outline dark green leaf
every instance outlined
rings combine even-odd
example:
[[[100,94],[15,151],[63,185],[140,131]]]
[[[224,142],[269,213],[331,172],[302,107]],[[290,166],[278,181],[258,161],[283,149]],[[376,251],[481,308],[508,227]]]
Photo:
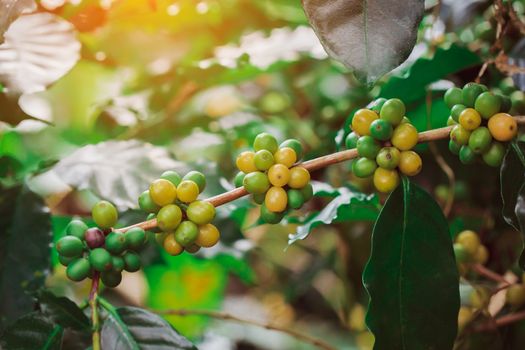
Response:
[[[49,211],[42,199],[24,187],[18,186],[8,189],[1,189],[0,201],[0,314],[4,320],[10,321],[32,310],[35,300],[25,292],[38,289],[43,286],[46,272],[50,265],[50,247],[52,240],[50,217]]]
[[[122,350],[131,349],[154,350],[165,349],[184,350],[197,348],[190,341],[181,335],[162,318],[154,313],[135,307],[124,307],[116,309],[109,307],[109,316],[104,323],[102,330],[102,349]]]
[[[303,0],[303,5],[308,18],[326,50],[332,57],[340,61],[369,83],[373,82],[386,73],[401,64],[409,55],[416,41],[417,29],[424,13],[424,0],[341,0],[337,1],[329,0]]]
[[[89,320],[79,307],[71,300],[65,297],[58,297],[48,291],[44,290],[39,293],[38,294],[37,298],[41,308],[42,312],[56,323],[65,328],[71,328],[77,330],[83,330],[89,328],[90,324]]]
[[[20,318],[13,324],[7,328],[0,338],[0,347],[9,350],[53,350],[61,348],[63,330],[60,326],[56,325],[48,318],[38,312],[32,312]]]
[[[520,230],[520,225],[515,212],[519,192],[524,183],[525,169],[525,142],[519,141],[511,143],[503,161],[500,172],[501,186],[501,193],[503,204],[502,214],[506,222],[514,227],[515,229]]]
[[[363,275],[363,282],[370,296],[370,301],[366,319],[367,325],[375,336],[375,349],[452,349],[457,330],[457,317],[460,299],[459,294],[458,275],[447,222],[439,206],[429,194],[403,177],[403,183],[391,194],[381,212],[373,230],[371,255]]]

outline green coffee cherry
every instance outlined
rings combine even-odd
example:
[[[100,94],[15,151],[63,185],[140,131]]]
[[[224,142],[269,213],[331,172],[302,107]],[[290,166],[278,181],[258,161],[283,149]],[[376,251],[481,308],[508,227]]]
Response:
[[[59,254],[58,257],[59,262],[64,266],[67,266],[72,262],[78,259],[78,257],[66,257],[62,255]]]
[[[510,98],[508,96],[504,95],[497,95],[500,97],[501,101],[501,103],[500,112],[504,113],[508,113],[511,110],[512,106],[512,102]]]
[[[163,179],[167,180],[174,184],[176,186],[178,186],[182,180],[181,176],[176,172],[174,171],[165,171],[165,172],[161,174],[160,178]]]
[[[124,234],[119,232],[112,232],[106,237],[105,246],[105,247],[110,253],[115,254],[119,254],[126,250],[127,246],[126,242],[126,238]]]
[[[493,167],[499,167],[501,164],[503,160],[505,153],[505,149],[504,145],[498,142],[492,142],[490,146],[482,156],[485,163],[490,166]]]
[[[79,257],[82,253],[84,246],[81,240],[74,236],[67,236],[60,238],[56,245],[56,248],[59,254],[65,257]]]
[[[385,98],[377,98],[377,99],[371,102],[367,107],[369,109],[374,111],[379,114],[383,106],[387,101],[387,99]]]
[[[455,258],[457,263],[465,263],[469,261],[470,259],[470,257],[468,253],[465,249],[462,244],[458,243],[455,243],[453,246]]]
[[[359,137],[355,132],[350,132],[345,139],[345,145],[346,149],[351,149],[356,148]]]
[[[268,151],[263,149],[264,150],[257,151],[255,154],[254,159],[254,163],[256,168],[261,171],[265,171],[267,170],[275,163],[273,154]]]
[[[453,106],[451,110],[451,115],[453,119],[456,123],[459,123],[459,117],[460,115],[467,107],[461,104],[457,104]]]
[[[259,172],[252,172],[245,176],[243,181],[243,185],[248,192],[254,194],[260,194],[264,193],[269,189],[270,185],[267,175],[263,173]]]
[[[308,183],[306,186],[301,189],[300,190],[303,197],[304,202],[306,202],[310,200],[313,196],[313,187],[311,183]]]
[[[501,98],[497,95],[490,92],[484,92],[479,95],[475,101],[475,108],[480,114],[483,118],[488,119],[499,112],[501,107]]]
[[[352,171],[354,175],[360,178],[365,178],[371,176],[377,168],[377,164],[375,160],[373,160],[366,158],[359,158],[352,163]]]
[[[468,142],[469,147],[473,152],[478,154],[482,153],[486,151],[490,145],[492,141],[492,137],[490,132],[488,128],[484,127],[479,127],[472,132]]]
[[[471,107],[472,109],[475,105],[475,102],[479,95],[481,95],[485,90],[481,84],[473,83],[469,83],[464,86],[464,87],[462,91],[462,95],[463,103],[466,107]]]
[[[199,232],[198,226],[191,221],[183,221],[177,228],[174,233],[175,239],[180,245],[185,246],[190,245],[195,242]]]
[[[156,213],[161,208],[155,203],[154,203],[150,196],[149,190],[146,190],[140,195],[138,200],[139,206],[142,210],[148,213]]]
[[[453,140],[456,144],[461,145],[465,145],[467,144],[471,134],[471,132],[467,130],[460,125],[455,125],[451,131],[450,136],[451,140]]]
[[[77,219],[73,219],[66,227],[66,234],[72,236],[76,237],[82,240],[84,240],[84,236],[85,232],[88,228],[88,226],[82,221]]]
[[[445,92],[444,99],[445,103],[448,107],[450,110],[454,105],[461,104],[462,104],[463,100],[462,91],[460,88],[456,87],[452,87]]]
[[[111,270],[109,271],[105,271],[101,273],[101,279],[105,286],[111,288],[117,287],[120,283],[122,279],[122,277],[121,272]]]
[[[143,228],[137,227],[136,227],[129,229],[125,234],[125,240],[128,248],[136,251],[141,249],[144,245],[146,242],[146,233]]]
[[[99,202],[92,208],[92,215],[93,219],[99,228],[103,229],[107,229],[113,227],[116,223],[118,219],[118,213],[115,207],[109,202],[104,200]]]
[[[125,270],[129,272],[135,272],[139,270],[141,266],[141,262],[140,257],[139,255],[133,252],[128,251],[128,252],[124,254],[123,258],[125,265]]]
[[[254,149],[256,152],[260,150],[267,150],[271,153],[273,154],[277,151],[278,147],[278,145],[277,141],[274,136],[268,133],[261,133],[256,136],[256,137],[253,144]]]
[[[356,146],[359,156],[368,158],[374,161],[381,148],[379,144],[373,137],[369,136],[361,136],[358,140]]]
[[[458,155],[459,155],[460,149],[461,149],[461,145],[458,145],[455,141],[451,140],[449,140],[449,149],[453,154]]]
[[[206,179],[204,175],[201,172],[197,171],[190,171],[190,172],[186,174],[183,178],[183,182],[185,180],[193,181],[198,185],[199,191],[201,194],[203,192],[206,186]]]
[[[113,270],[117,271],[121,272],[120,271],[124,270],[125,266],[125,263],[122,257],[120,256],[112,256],[112,266]]]
[[[462,146],[459,153],[459,157],[460,161],[464,164],[472,164],[476,159],[476,153],[474,153],[470,147],[466,145]]]
[[[74,281],[78,282],[84,279],[89,276],[91,267],[90,262],[84,258],[80,258],[75,260],[69,264],[66,270],[66,274],[68,278]]]
[[[396,168],[399,164],[401,152],[397,148],[393,147],[385,147],[381,149],[376,158],[377,165],[382,168],[391,170]]]
[[[280,222],[284,216],[285,215],[285,211],[279,213],[275,213],[268,210],[264,204],[260,206],[260,216],[262,220],[263,221],[269,224],[276,224]]]
[[[388,121],[383,119],[375,119],[370,125],[370,132],[371,136],[377,140],[384,141],[389,140],[392,136],[393,132],[393,128],[392,124]]]
[[[243,185],[243,180],[246,174],[243,172],[238,172],[235,177],[234,180],[234,185],[236,188],[244,186]]]
[[[390,99],[385,102],[382,106],[380,112],[380,116],[381,120],[388,122],[392,126],[396,126],[401,123],[406,111],[404,103],[400,100],[395,98],[394,99]],[[384,139],[384,140],[388,139],[389,138]]]
[[[178,205],[170,204],[165,206],[159,211],[157,215],[157,219],[158,227],[163,231],[170,231],[176,228],[180,223],[182,219],[182,212]]]
[[[90,251],[89,256],[89,261],[91,265],[95,270],[100,272],[110,270],[112,267],[112,258],[110,254],[106,249],[102,248],[97,248]]]
[[[187,218],[198,225],[202,225],[210,223],[214,219],[216,211],[214,206],[210,203],[206,201],[195,201],[190,204],[186,211]]]
[[[303,149],[302,145],[298,140],[294,139],[288,139],[286,140],[280,144],[279,148],[283,148],[287,147],[291,148],[296,152],[297,160],[301,159],[303,155]]]
[[[255,203],[260,205],[264,203],[265,199],[265,193],[261,193],[263,194],[252,194],[252,198]]]
[[[301,208],[304,203],[304,199],[301,190],[294,189],[290,189],[287,191],[288,203],[288,207],[292,209],[297,209]]]

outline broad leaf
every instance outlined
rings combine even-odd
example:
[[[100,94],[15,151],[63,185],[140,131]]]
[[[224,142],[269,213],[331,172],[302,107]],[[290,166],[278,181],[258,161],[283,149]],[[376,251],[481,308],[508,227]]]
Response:
[[[28,295],[26,291],[35,290],[43,286],[46,273],[50,265],[50,245],[52,241],[51,227],[49,210],[40,198],[25,188],[20,186],[9,189],[1,189],[0,194],[0,249],[0,315],[9,321],[14,319],[32,310],[34,303],[33,298]]]
[[[326,50],[332,57],[340,61],[349,68],[354,70],[357,76],[371,83],[403,62],[409,55],[415,45],[418,25],[422,18],[424,10],[424,0],[303,0],[304,9],[311,24]]]
[[[124,350],[130,349],[137,350],[169,349],[180,350],[189,350],[197,348],[190,341],[181,335],[162,318],[154,313],[135,307],[123,307],[117,309],[109,308],[110,313],[103,326],[101,336],[101,344],[103,349]]]
[[[122,209],[138,207],[137,198],[148,187],[150,182],[159,176],[163,171],[172,169],[184,174],[190,169],[183,163],[175,161],[165,149],[135,140],[128,141],[109,141],[83,147],[64,158],[52,169],[64,182],[80,190],[92,190],[98,197],[107,198]]]
[[[525,235],[525,182],[519,190],[516,202],[515,210],[515,214],[518,221],[521,234]],[[519,260],[519,264],[522,269],[525,270],[525,236],[524,237],[524,244]]]
[[[314,228],[320,225],[324,224],[328,225],[332,223],[351,221],[371,221],[375,220],[380,208],[377,195],[369,195],[344,187],[335,189],[325,184],[314,183],[314,194],[318,197],[334,197],[334,199],[329,203],[319,212],[309,216],[307,220],[297,227],[296,234],[290,235],[288,244],[292,244],[298,240],[305,239]]]
[[[0,44],[3,43],[4,39],[3,35],[6,31],[11,23],[19,16],[23,13],[33,11],[36,9],[36,4],[34,0],[0,0]]]
[[[522,187],[525,182],[525,142],[518,141],[510,143],[508,150],[506,154],[500,170],[501,189],[501,193],[503,204],[502,214],[506,222],[511,225],[517,230],[520,230],[520,224],[515,212],[518,196]]]
[[[63,330],[60,326],[56,325],[48,318],[43,315],[39,312],[32,312],[20,318],[5,330],[0,339],[0,348],[8,349],[27,350],[57,350],[61,349]]]
[[[457,316],[460,302],[458,274],[447,222],[439,206],[429,194],[411,182],[407,178],[403,178],[403,183],[391,194],[381,212],[373,230],[371,254],[363,275],[363,282],[370,296],[369,307],[366,318],[366,323],[375,336],[375,349],[401,350],[410,349],[452,349],[457,330]]]
[[[90,324],[88,319],[81,309],[72,301],[65,297],[58,297],[48,291],[44,290],[39,293],[37,297],[42,312],[56,323],[65,328],[69,328],[77,330],[84,330],[89,328]]]

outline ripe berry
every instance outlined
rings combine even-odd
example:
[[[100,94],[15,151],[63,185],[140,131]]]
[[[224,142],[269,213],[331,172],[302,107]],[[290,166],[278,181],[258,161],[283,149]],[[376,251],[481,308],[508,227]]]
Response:
[[[66,270],[66,274],[68,278],[72,280],[77,282],[81,281],[87,277],[90,273],[91,267],[90,262],[84,258],[80,258],[75,260],[69,264]]]
[[[145,190],[147,191],[142,192],[138,199],[139,207],[144,211],[148,213],[156,213],[160,208],[151,198],[149,190]]]
[[[257,169],[261,171],[265,171],[269,169],[276,161],[274,159],[274,155],[267,150],[261,150],[257,152],[256,153],[254,159],[254,163]]]
[[[145,230],[139,227],[135,227],[130,229],[125,233],[125,238],[126,244],[128,248],[136,251],[142,248],[143,246],[146,242],[146,235]]]
[[[84,236],[85,232],[88,228],[88,227],[84,222],[80,220],[74,219],[66,226],[66,235],[74,236],[82,240],[84,240]]]
[[[107,201],[102,200],[98,202],[92,209],[92,215],[93,219],[99,228],[103,229],[107,229],[113,227],[116,223],[118,219],[118,213],[116,209],[112,204]]]
[[[246,175],[243,181],[243,185],[246,190],[250,193],[255,194],[259,194],[264,193],[269,189],[270,185],[267,175],[263,173],[259,172],[253,172]]]
[[[505,148],[502,143],[496,142],[492,142],[488,149],[482,155],[483,159],[487,165],[494,167],[499,167],[501,164],[503,160],[505,153]]]
[[[400,155],[400,160],[398,166],[400,171],[404,174],[408,176],[414,176],[418,174],[422,168],[422,161],[420,157],[416,152],[412,151],[403,151]]]
[[[214,225],[210,224],[206,224],[199,227],[199,232],[195,242],[198,246],[207,248],[216,245],[220,238],[220,233],[218,229]]]
[[[286,191],[281,187],[276,187],[274,186],[269,189],[266,194],[265,199],[265,205],[268,210],[274,212],[283,212],[286,208],[288,203],[288,199]]]
[[[181,201],[185,203],[190,203],[194,201],[198,198],[199,192],[199,188],[197,184],[193,181],[189,180],[183,180],[179,185],[177,188],[177,198]]]
[[[461,147],[459,154],[459,158],[462,163],[466,165],[474,163],[476,159],[476,153],[467,145],[465,145]]]
[[[519,284],[515,284],[515,285],[510,286],[507,291],[506,297],[506,301],[509,305],[513,307],[518,308],[524,305],[525,303],[525,288],[523,285]]]
[[[89,256],[89,261],[94,270],[101,271],[99,272],[110,270],[112,267],[112,258],[110,254],[106,249],[102,248],[97,248],[90,251]]]
[[[278,145],[277,141],[274,136],[268,133],[261,133],[256,136],[253,145],[255,151],[264,150],[262,149],[267,150],[271,153],[274,154],[277,150],[278,149]]]
[[[269,224],[276,224],[280,222],[284,216],[285,212],[281,212],[275,213],[268,210],[265,205],[261,205],[260,210],[260,216],[262,220],[263,221]]]
[[[376,161],[379,167],[386,169],[394,169],[398,166],[400,159],[400,152],[397,148],[393,147],[385,147],[381,149],[376,158]]]
[[[177,228],[174,234],[175,236],[175,240],[180,244],[185,247],[191,244],[196,240],[198,233],[198,226],[194,223],[190,221],[183,221]]]
[[[456,239],[456,242],[461,244],[464,248],[467,253],[471,256],[475,256],[474,255],[481,244],[480,240],[477,234],[473,231],[469,230],[466,230],[459,233]]]
[[[270,168],[268,172],[268,179],[273,186],[283,187],[287,184],[290,178],[290,171],[286,165],[280,164],[276,164]]]
[[[408,123],[404,123],[396,127],[392,135],[392,145],[402,151],[410,150],[417,144],[418,140],[418,134],[417,130],[413,125]]]
[[[390,124],[394,126],[400,124],[404,116],[406,111],[404,103],[400,100],[395,98],[394,99],[390,99],[384,103],[381,109],[380,114],[381,119],[386,121]]]
[[[185,249],[188,253],[193,254],[197,253],[200,249],[200,248],[201,247],[196,244],[192,244],[186,247],[185,248]]]
[[[373,180],[374,185],[378,191],[385,193],[390,192],[396,188],[399,183],[399,176],[397,170],[389,170],[381,168],[377,168],[374,173]]]
[[[176,200],[177,196],[177,189],[175,185],[171,182],[167,180],[163,179],[157,179],[150,184],[149,191],[150,196],[154,203],[160,206],[164,206],[172,203]]]
[[[121,272],[120,271],[124,270],[125,266],[125,263],[122,257],[120,256],[112,256],[112,266],[113,270],[117,271]]]
[[[355,132],[350,132],[345,139],[345,145],[346,149],[351,149],[356,148],[359,137]]]
[[[94,227],[89,229],[85,232],[85,239],[87,244],[89,248],[93,249],[96,248],[101,247],[104,245],[105,241],[105,236],[102,230]]]
[[[288,185],[292,188],[298,189],[302,188],[308,184],[310,180],[310,173],[304,168],[300,166],[297,166],[290,169],[290,178],[288,182]]]
[[[236,161],[236,165],[239,170],[247,174],[253,172],[257,171],[254,160],[255,156],[255,153],[250,151],[244,151],[237,156]]]
[[[74,236],[63,236],[56,244],[56,248],[59,254],[68,257],[77,257],[81,255],[83,250],[83,245],[82,241],[78,238]]]
[[[385,141],[390,139],[392,135],[393,131],[393,128],[391,123],[383,119],[378,119],[373,121],[370,125],[370,135],[376,139],[381,141]]]
[[[182,180],[185,181],[192,181],[197,184],[199,189],[199,193],[203,192],[206,186],[206,180],[205,175],[198,171],[190,171],[184,176]]]
[[[289,168],[293,166],[296,162],[297,161],[297,157],[296,153],[293,149],[288,147],[283,147],[285,148],[281,148],[274,154],[275,162],[275,163],[280,164],[282,164]]]
[[[381,148],[380,144],[371,136],[362,136],[358,139],[356,148],[359,156],[368,158],[374,161]]]
[[[124,269],[129,272],[135,272],[139,270],[141,266],[141,263],[140,256],[134,252],[128,251],[128,252],[124,254],[122,258],[123,258],[125,264],[125,268]]]
[[[304,203],[304,199],[301,190],[294,189],[290,189],[287,191],[288,203],[288,207],[292,209],[300,209]]]
[[[354,114],[351,125],[354,132],[361,136],[370,135],[370,124],[375,120],[379,118],[378,114],[372,110],[366,109],[360,109]]]
[[[479,154],[486,151],[490,145],[492,141],[492,137],[488,128],[484,127],[479,127],[472,132],[468,144],[469,148],[475,153]]]
[[[377,164],[375,160],[367,159],[369,158],[363,158],[363,157],[356,160],[352,163],[352,171],[354,175],[360,178],[365,178],[371,176],[375,171],[377,167]]]
[[[481,117],[480,115],[475,109],[471,108],[466,108],[466,109],[462,111],[459,118],[459,122],[461,126],[465,129],[469,131],[471,131],[479,127],[481,123]]]
[[[298,160],[302,158],[303,154],[303,149],[302,145],[298,140],[294,139],[289,139],[287,140],[286,140],[280,144],[279,148],[283,148],[287,147],[292,148],[295,152]]]
[[[499,112],[501,107],[501,98],[497,95],[490,92],[484,92],[478,96],[475,102],[475,108],[480,114],[483,118],[488,119]]]
[[[479,84],[475,83],[469,83],[464,86],[464,87],[462,91],[462,104],[463,104],[467,107],[474,107],[477,97],[485,91],[485,88]]]
[[[449,109],[453,108],[454,105],[460,104],[463,102],[462,91],[460,88],[456,87],[452,87],[446,91],[444,96],[444,100]]]
[[[241,171],[237,173],[234,179],[234,185],[236,188],[241,187],[242,187],[243,180],[246,174],[243,172]]]
[[[176,186],[178,186],[182,180],[181,176],[176,172],[174,171],[165,171],[165,172],[161,174],[160,178],[163,179],[167,180],[174,184]]]
[[[122,279],[122,276],[120,272],[116,271],[105,271],[101,273],[101,279],[105,286],[111,288],[117,287],[120,283]]]
[[[453,140],[456,144],[460,146],[465,145],[467,144],[471,134],[471,132],[467,130],[460,125],[455,125],[451,131],[450,136],[451,140]]]
[[[190,204],[187,209],[186,212],[188,219],[198,225],[202,225],[210,223],[214,219],[215,215],[215,207],[211,203],[204,201],[195,201]]]
[[[516,120],[508,114],[504,113],[498,113],[490,118],[488,122],[488,127],[492,135],[496,140],[504,142],[509,141],[515,137],[517,133],[518,129]]]
[[[167,253],[173,256],[176,256],[180,254],[184,251],[184,247],[178,243],[175,239],[174,235],[171,233],[164,239],[163,244],[163,246]]]
[[[459,122],[459,117],[460,115],[467,107],[461,104],[457,104],[453,106],[451,110],[451,115],[453,119],[455,122]]]
[[[169,204],[171,205],[164,206],[159,212],[157,216],[157,223],[159,228],[163,231],[170,231],[178,227],[181,222],[182,218],[182,212],[178,205],[173,204]]]

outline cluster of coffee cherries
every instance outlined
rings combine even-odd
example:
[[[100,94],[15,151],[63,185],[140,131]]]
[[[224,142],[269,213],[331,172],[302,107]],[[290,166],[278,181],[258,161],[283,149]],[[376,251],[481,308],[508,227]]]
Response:
[[[303,151],[301,143],[294,139],[288,139],[279,145],[275,137],[268,133],[261,133],[256,136],[253,145],[254,151],[245,151],[239,154],[236,160],[237,167],[240,171],[236,176],[234,182],[236,187],[243,186],[252,196],[254,202],[261,205],[261,218],[265,223],[276,224],[280,222],[288,210],[301,208],[304,203],[312,198],[313,190],[310,181],[310,173],[303,167],[295,163],[301,159]]]
[[[464,230],[457,235],[453,248],[458,267],[462,275],[467,272],[467,265],[472,263],[485,264],[489,257],[488,249],[482,244],[478,234],[474,231],[470,230]]]
[[[149,214],[148,219],[156,219],[158,228],[163,232],[158,234],[157,240],[169,254],[175,256],[180,254],[184,251],[195,253],[202,247],[212,247],[219,241],[220,237],[219,229],[211,223],[215,216],[215,207],[207,201],[198,200],[198,196],[202,193],[206,185],[205,175],[197,171],[191,171],[182,178],[176,171],[166,171],[157,179],[150,184],[149,190],[144,191],[139,197],[138,201],[141,209]]]
[[[95,272],[100,273],[101,281],[108,287],[115,287],[120,284],[123,270],[134,272],[140,269],[141,261],[138,252],[143,248],[147,241],[146,231],[139,227],[133,228],[123,233],[111,230],[118,220],[118,214],[116,208],[110,203],[106,201],[100,201],[93,207],[92,216],[98,227],[89,228],[83,221],[76,219],[72,220],[66,227],[66,235],[57,241],[56,247],[59,257],[59,262],[66,267],[66,276],[73,281],[81,281],[88,277],[92,278]]]
[[[375,101],[367,108],[361,109],[355,112],[351,125],[352,130],[345,139],[345,146],[349,149],[356,148],[359,156],[352,164],[352,170],[355,176],[362,178],[373,176],[373,182],[376,189],[381,192],[387,193],[396,188],[400,180],[399,172],[408,176],[415,176],[422,170],[422,161],[419,155],[411,149],[418,143],[418,132],[405,115],[406,109],[404,103],[398,99],[388,99],[380,98]]]
[[[487,87],[481,84],[473,83],[468,83],[462,89],[455,87],[448,89],[444,96],[445,102],[452,112],[447,124],[454,126],[450,133],[449,150],[459,156],[460,161],[465,164],[471,164],[481,157],[487,165],[497,167],[501,164],[505,151],[504,143],[510,141],[516,136],[518,129],[517,122],[508,112],[512,106],[511,100],[506,96],[488,91]]]

